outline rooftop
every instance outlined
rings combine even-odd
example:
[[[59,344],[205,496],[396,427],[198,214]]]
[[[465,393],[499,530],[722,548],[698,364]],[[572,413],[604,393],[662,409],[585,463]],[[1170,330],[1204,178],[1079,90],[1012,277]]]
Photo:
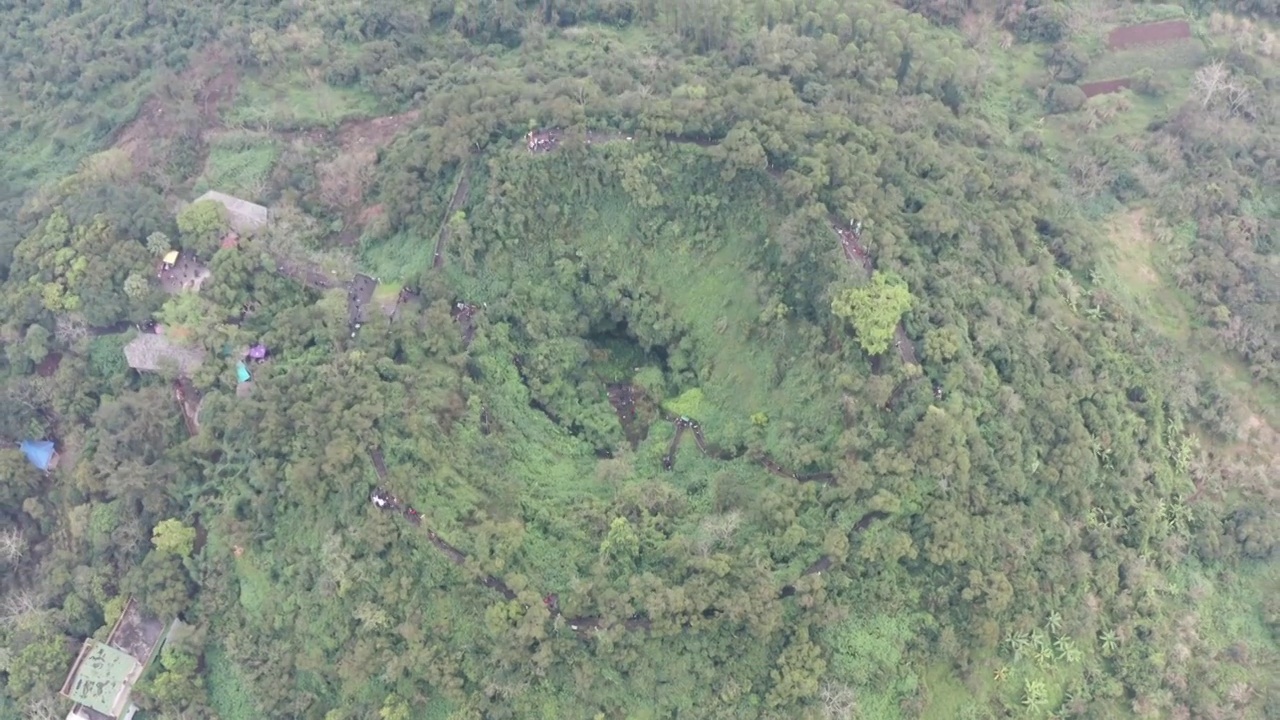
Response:
[[[264,206],[260,205],[216,191],[211,190],[200,196],[196,201],[212,200],[221,204],[227,209],[229,223],[236,232],[242,234],[250,233],[263,227],[269,221],[269,210]]]
[[[144,615],[134,599],[130,598],[126,604],[118,620],[107,641],[108,645],[131,656],[144,665],[149,662],[165,631],[167,625],[156,618]]]
[[[180,375],[185,375],[200,365],[204,358],[205,352],[197,347],[188,347],[176,344],[164,335],[145,333],[135,338],[124,347],[124,353],[130,367],[142,371],[158,371],[164,367],[174,367]]]
[[[67,720],[128,720],[137,709],[128,701],[132,688],[154,656],[167,626],[157,619],[144,615],[134,599],[129,598],[104,644],[88,638],[72,667],[60,694],[76,702]]]
[[[62,690],[62,694],[77,703],[111,717],[117,717],[125,711],[131,686],[141,674],[142,664],[132,656],[117,649],[90,639],[86,642]]]

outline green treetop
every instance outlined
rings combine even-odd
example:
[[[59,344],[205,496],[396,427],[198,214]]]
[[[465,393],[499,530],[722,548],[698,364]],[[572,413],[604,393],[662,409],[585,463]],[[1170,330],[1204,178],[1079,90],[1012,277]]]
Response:
[[[905,281],[895,273],[875,271],[868,285],[841,291],[832,301],[832,310],[834,314],[852,323],[864,350],[873,355],[886,351],[892,341],[897,324],[912,304],[912,297]]]

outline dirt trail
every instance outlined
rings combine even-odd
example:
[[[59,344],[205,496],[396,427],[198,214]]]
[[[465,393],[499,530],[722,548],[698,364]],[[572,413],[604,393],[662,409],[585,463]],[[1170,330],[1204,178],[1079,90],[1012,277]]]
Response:
[[[458,322],[461,329],[464,347],[469,347],[474,339],[476,329],[474,318],[479,309],[474,305],[463,302],[456,302],[451,311],[453,319]]]
[[[378,148],[386,145],[420,116],[420,111],[415,109],[400,114],[368,119],[346,121],[337,132],[338,143],[344,151],[350,151],[365,147]]]
[[[173,386],[175,393],[175,399],[179,406],[182,413],[185,426],[190,436],[195,437],[199,432],[199,414],[203,399],[202,394],[187,378],[180,378],[174,381]]]
[[[606,384],[608,398],[615,411],[629,444],[634,451],[648,435],[649,423],[643,421],[640,415],[653,416],[654,410],[645,392],[628,383]]]
[[[470,193],[470,165],[466,164],[463,168],[458,182],[441,223],[433,256],[433,268],[440,269],[444,264],[444,255],[449,237],[449,222],[456,212],[469,201]]]

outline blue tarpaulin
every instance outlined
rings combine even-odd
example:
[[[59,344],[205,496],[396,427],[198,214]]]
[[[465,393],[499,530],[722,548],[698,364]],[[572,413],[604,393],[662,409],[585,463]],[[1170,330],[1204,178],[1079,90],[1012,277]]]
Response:
[[[251,377],[246,365],[243,361],[237,362],[237,373],[238,381],[242,383],[250,381]]]
[[[54,443],[50,441],[22,441],[20,445],[22,451],[30,462],[36,467],[43,471],[48,470],[55,453]]]

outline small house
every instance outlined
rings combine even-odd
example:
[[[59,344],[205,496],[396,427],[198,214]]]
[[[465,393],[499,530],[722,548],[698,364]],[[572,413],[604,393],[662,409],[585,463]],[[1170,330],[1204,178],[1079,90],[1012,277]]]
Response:
[[[147,372],[157,372],[166,367],[174,368],[180,376],[186,376],[203,362],[205,354],[202,348],[184,346],[176,343],[164,334],[140,334],[123,348],[129,366],[136,370]]]
[[[45,440],[41,441],[27,440],[20,443],[20,449],[31,464],[41,471],[47,471],[56,467],[58,459],[58,454],[52,441]]]
[[[73,664],[60,693],[75,703],[66,720],[130,720],[139,710],[130,700],[132,689],[156,654],[166,630],[166,623],[144,616],[135,601],[130,597],[105,642],[87,639]]]
[[[270,211],[264,206],[260,205],[216,191],[211,190],[200,196],[195,202],[210,200],[218,203],[226,207],[229,226],[237,233],[242,236],[252,233],[264,227],[270,219]]]

